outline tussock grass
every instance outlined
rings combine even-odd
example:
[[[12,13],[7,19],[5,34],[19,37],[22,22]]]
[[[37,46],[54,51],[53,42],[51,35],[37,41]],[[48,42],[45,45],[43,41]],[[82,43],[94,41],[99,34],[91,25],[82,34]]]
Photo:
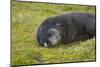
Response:
[[[50,48],[46,48],[39,46],[39,45],[36,40],[36,32],[38,28],[42,22],[44,20],[48,17],[53,16],[70,12],[90,12],[95,13],[95,7],[91,6],[87,6],[69,5],[62,5],[41,3],[34,3],[22,2],[18,2],[12,1],[12,33],[12,40],[11,38],[12,44],[12,65],[20,65],[33,64],[37,64],[54,63],[71,62],[88,61],[95,61],[96,59],[95,52],[96,54],[95,48],[96,44],[95,43],[95,38],[90,39],[85,41],[79,41],[67,44],[62,44],[55,46],[57,47]]]

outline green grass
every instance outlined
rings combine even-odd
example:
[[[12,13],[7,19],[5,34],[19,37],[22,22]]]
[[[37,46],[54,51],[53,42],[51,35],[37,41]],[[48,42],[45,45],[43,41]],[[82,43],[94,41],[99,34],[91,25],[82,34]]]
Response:
[[[38,28],[42,22],[44,20],[48,17],[57,15],[72,12],[90,12],[95,13],[95,7],[91,6],[84,6],[72,5],[54,4],[38,3],[22,2],[18,2],[12,1],[12,33],[12,40],[11,38],[12,44],[12,65],[19,65],[34,64],[38,64],[53,63],[70,62],[88,61],[95,61],[96,56],[95,55],[96,53],[95,48],[96,44],[95,43],[95,38],[87,40],[88,41],[81,41],[75,42],[68,44],[62,44],[55,46],[57,47],[50,48],[46,48],[39,46],[39,45],[36,40],[36,32]]]

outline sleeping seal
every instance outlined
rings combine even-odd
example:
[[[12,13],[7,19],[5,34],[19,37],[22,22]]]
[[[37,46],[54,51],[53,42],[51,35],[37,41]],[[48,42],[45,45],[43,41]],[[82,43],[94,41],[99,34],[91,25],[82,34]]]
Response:
[[[74,41],[85,40],[86,40],[93,37],[94,35],[95,37],[96,31],[96,19],[95,14],[89,13],[69,13],[67,14],[60,15],[56,16],[47,18],[44,22],[43,20],[43,22],[40,26],[37,32],[37,40],[39,44],[43,46],[48,48],[49,47],[56,46],[54,45],[65,43],[63,44],[69,43]]]

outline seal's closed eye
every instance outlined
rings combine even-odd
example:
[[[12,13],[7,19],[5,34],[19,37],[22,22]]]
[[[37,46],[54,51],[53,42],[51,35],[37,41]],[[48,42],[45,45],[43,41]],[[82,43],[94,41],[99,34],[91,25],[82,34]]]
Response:
[[[55,31],[51,30],[49,30],[47,34],[49,36],[47,37],[51,37],[54,33],[55,35]]]

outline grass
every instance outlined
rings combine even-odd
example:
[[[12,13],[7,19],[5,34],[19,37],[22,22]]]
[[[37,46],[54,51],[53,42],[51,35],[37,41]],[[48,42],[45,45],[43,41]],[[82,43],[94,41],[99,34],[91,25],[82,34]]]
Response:
[[[95,56],[96,52],[95,49],[96,45],[95,42],[95,38],[90,39],[85,41],[81,41],[75,42],[68,44],[61,44],[55,47],[51,48],[46,48],[39,46],[39,45],[36,40],[36,32],[38,28],[42,22],[44,20],[48,17],[53,16],[70,12],[88,12],[95,13],[95,7],[91,6],[82,6],[74,5],[54,4],[38,3],[24,2],[20,2],[12,1],[12,33],[12,40],[11,38],[12,44],[12,65],[21,65],[38,64],[55,63],[72,62],[89,61],[95,61],[96,55]]]

